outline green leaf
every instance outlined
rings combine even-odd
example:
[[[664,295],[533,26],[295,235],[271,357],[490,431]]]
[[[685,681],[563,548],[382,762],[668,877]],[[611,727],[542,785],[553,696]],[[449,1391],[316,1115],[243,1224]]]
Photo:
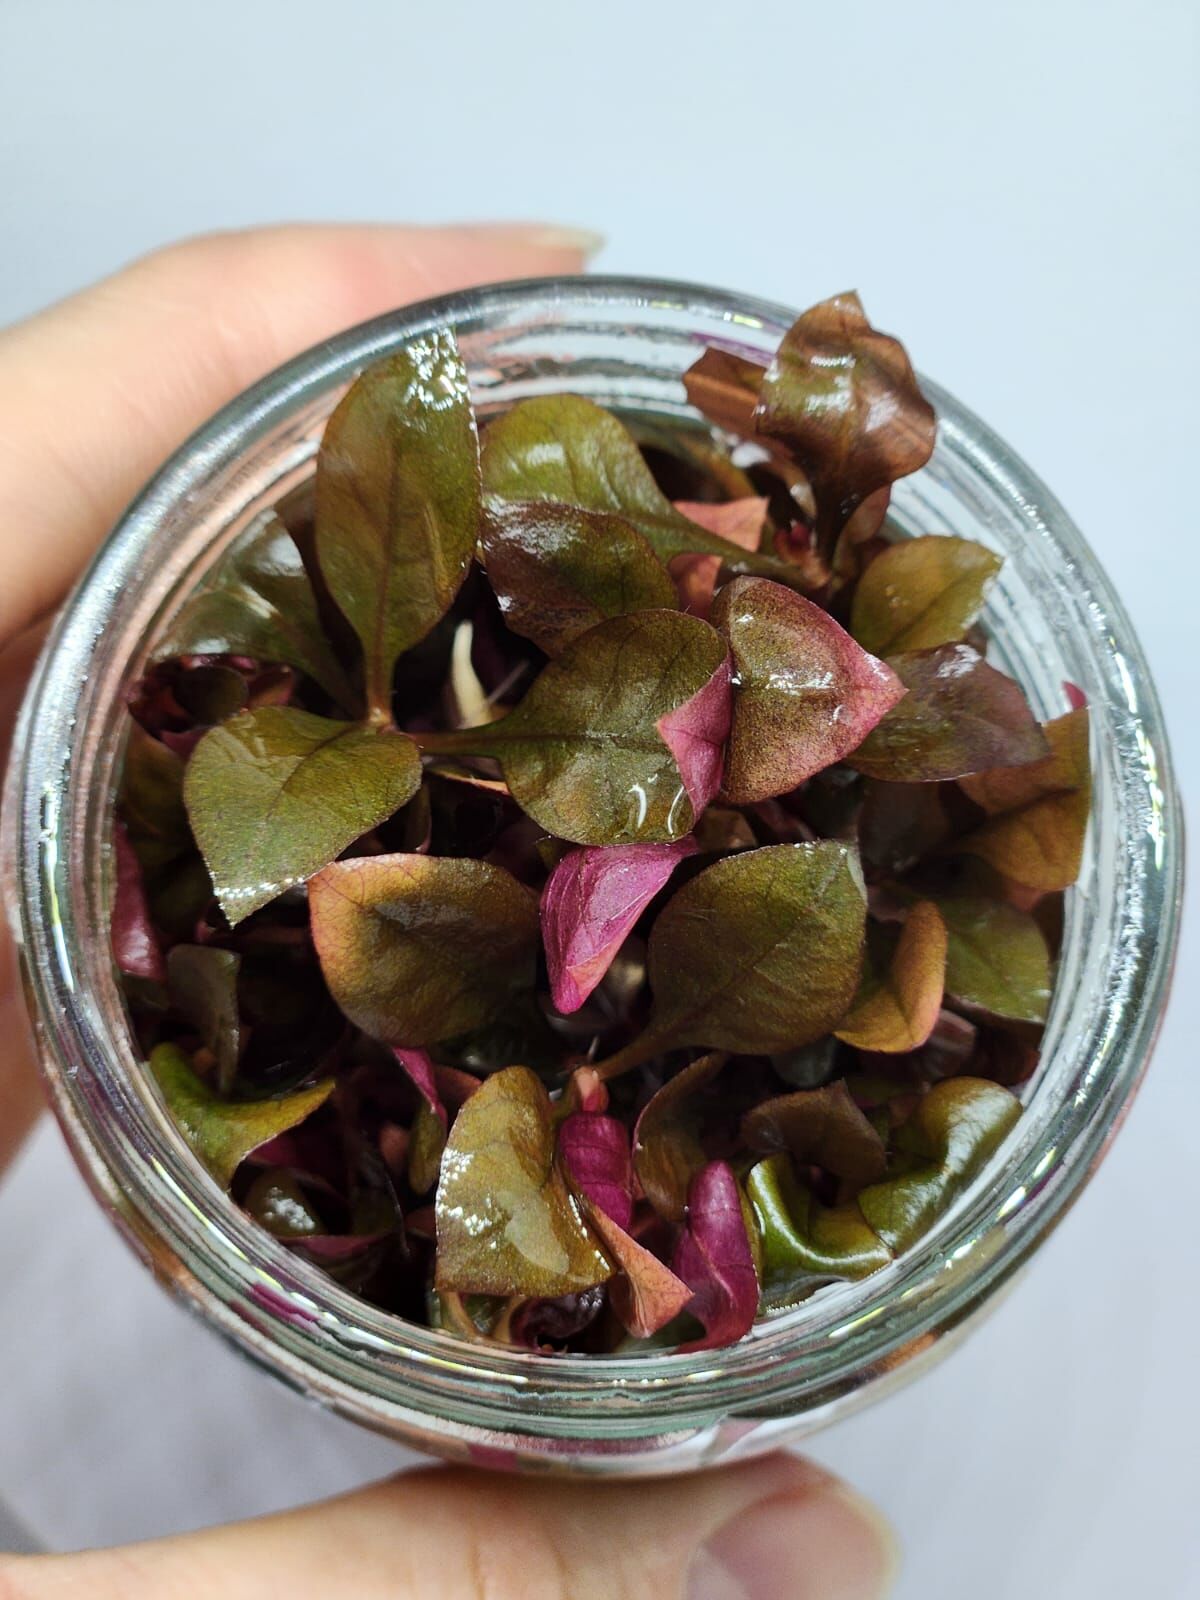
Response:
[[[215,1058],[217,1087],[223,1093],[228,1093],[236,1074],[241,1043],[237,985],[241,959],[238,953],[213,946],[179,944],[170,950],[167,960],[167,979],[171,1004],[197,1031],[204,1045]]]
[[[699,1136],[705,1109],[705,1092],[711,1085],[726,1058],[720,1054],[708,1054],[681,1070],[658,1089],[643,1109],[634,1129],[633,1148],[634,1171],[643,1193],[657,1212],[672,1222],[683,1222],[691,1181],[709,1161]]]
[[[573,638],[604,619],[653,608],[676,609],[676,587],[645,539],[622,517],[549,502],[498,502],[489,511],[483,521],[482,545],[487,574],[508,628],[536,642],[548,655],[557,656]]]
[[[193,1070],[184,1052],[173,1044],[159,1044],[150,1055],[149,1066],[175,1123],[208,1171],[226,1189],[243,1159],[260,1146],[298,1124],[324,1103],[334,1088],[333,1078],[274,1100],[240,1102],[221,1100]]]
[[[478,536],[480,501],[478,442],[466,375],[452,332],[436,331],[415,337],[405,348],[368,368],[354,383],[329,420],[317,461],[315,530],[317,556],[329,591],[356,631],[364,650],[368,700],[376,715],[389,716],[395,659],[427,635],[452,604],[469,568]]]
[[[984,1080],[957,1076],[935,1085],[918,1104],[912,1116],[896,1136],[898,1146],[913,1168],[859,1193],[858,1204],[869,1225],[890,1249],[898,1253],[922,1237],[998,1148],[1021,1115],[1021,1102],[1007,1090]]]
[[[815,773],[843,759],[858,746],[905,691],[891,669],[861,649],[825,610],[777,583],[758,578],[737,578],[722,588],[712,608],[712,625],[727,638],[733,662],[734,708],[724,792],[734,804],[748,804],[788,792]]]
[[[947,536],[927,535],[893,544],[871,562],[856,587],[851,614],[851,632],[864,648],[881,657],[960,641],[982,610],[986,594],[1002,564],[1001,558],[977,542]]]
[[[988,814],[988,820],[954,847],[985,860],[1002,875],[1030,889],[1047,892],[1066,888],[1078,878],[1090,809],[1089,719],[1087,709],[1079,709],[1043,726],[1051,754],[1043,760],[1015,768],[1000,768],[961,780],[960,787]]]
[[[866,496],[925,465],[932,454],[936,438],[936,417],[920,390],[903,345],[872,327],[855,292],[835,296],[805,311],[787,332],[763,381],[756,419],[759,432],[784,442],[808,474],[817,497],[819,525],[836,533]]]
[[[183,796],[184,765],[180,757],[152,736],[140,724],[131,718],[117,806],[142,866],[148,870],[159,869],[194,847]]]
[[[421,771],[417,747],[405,735],[325,719],[294,708],[270,707],[240,714],[202,737],[188,764],[184,790],[193,832],[210,870],[221,908],[234,925],[293,885],[302,883],[358,838],[393,815],[419,788]]]
[[[272,513],[237,539],[197,591],[186,600],[157,649],[156,659],[189,654],[242,655],[289,665],[307,674],[347,709],[353,709],[356,697],[326,638],[310,583],[297,546],[282,521]]]
[[[937,905],[947,929],[946,990],[957,1001],[1001,1018],[1039,1024],[1046,1020],[1052,986],[1050,952],[1036,918],[1003,902],[980,897],[941,899]]]
[[[881,780],[913,782],[945,781],[991,768],[1034,762],[1048,754],[1049,746],[1018,684],[989,665],[970,645],[959,643],[892,656],[887,663],[908,691],[846,759],[855,769]]]
[[[856,1203],[829,1208],[816,1203],[809,1189],[798,1181],[788,1156],[779,1153],[754,1166],[745,1185],[758,1227],[762,1250],[763,1303],[778,1307],[802,1298],[822,1282],[860,1279],[891,1263],[892,1254],[867,1223]]]
[[[466,1101],[455,1120],[444,1152],[436,1202],[437,1247],[435,1285],[438,1291],[524,1297],[553,1298],[582,1291],[610,1278],[612,1271],[555,1161],[552,1110],[547,1092],[536,1076],[525,1067],[512,1066],[492,1076]]]
[[[501,868],[475,859],[393,855],[334,862],[309,883],[312,936],[333,999],[356,1026],[394,1046],[421,1047],[477,1029],[501,1013],[510,997],[532,986],[539,929],[536,895]]]
[[[497,758],[514,799],[543,828],[561,838],[581,844],[605,845],[674,840],[685,836],[718,787],[729,714],[728,672],[724,644],[707,624],[677,612],[659,610],[608,619],[571,641],[560,658],[546,666],[518,706],[498,722],[457,733],[419,736],[425,749]]]
[[[947,929],[936,906],[927,901],[914,904],[902,929],[889,964],[880,971],[868,958],[857,998],[835,1035],[860,1050],[888,1053],[907,1053],[926,1042],[936,1023],[943,997],[947,959]]]
[[[856,850],[840,842],[821,842],[763,847],[718,860],[678,890],[659,914],[648,942],[648,970],[655,1003],[646,1033],[599,1067],[602,1076],[611,1077],[672,1046],[695,1045],[742,1054],[773,1054],[809,1043],[838,1026],[855,996],[861,967],[866,913],[865,892]]]
[[[741,1139],[754,1153],[765,1154],[787,1151],[801,1166],[817,1166],[855,1185],[878,1180],[886,1170],[886,1152],[879,1134],[853,1100],[842,1080],[831,1084],[763,1101],[744,1115],[741,1126]]]

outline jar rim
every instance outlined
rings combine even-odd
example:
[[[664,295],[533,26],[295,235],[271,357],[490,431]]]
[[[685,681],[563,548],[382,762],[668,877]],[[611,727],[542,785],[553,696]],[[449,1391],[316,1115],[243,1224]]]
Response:
[[[626,276],[524,280],[437,297],[359,325],[290,361],[223,408],[177,451],[125,513],[63,609],[32,680],[13,745],[4,811],[5,891],[54,1105],[80,1165],[141,1255],[243,1349],[297,1387],[376,1427],[441,1424],[463,1437],[573,1439],[582,1425],[617,1452],[653,1431],[662,1444],[720,1414],[815,1417],[869,1377],[875,1385],[967,1319],[1015,1271],[1061,1216],[1103,1154],[1146,1066],[1164,1003],[1176,944],[1182,888],[1182,820],[1160,708],[1142,653],[1119,599],[1077,528],[1037,476],[974,415],[933,383],[921,380],[939,415],[939,443],[981,487],[1019,512],[1047,574],[1046,605],[1066,605],[1103,694],[1092,703],[1115,750],[1113,804],[1126,825],[1125,886],[1101,1011],[1077,1040],[1058,1111],[1039,1143],[1013,1136],[940,1227],[885,1269],[764,1320],[737,1346],[685,1355],[551,1356],[464,1341],[384,1312],[342,1289],[246,1218],[212,1183],[159,1108],[139,1096],[129,1040],[117,1038],[79,952],[88,925],[70,843],[84,820],[98,815],[86,747],[93,681],[103,676],[117,616],[130,617],[131,595],[152,557],[165,526],[253,444],[388,350],[435,326],[486,329],[532,313],[545,319],[667,317],[704,327],[704,341],[759,354],[795,320],[789,308],[702,286]],[[983,1179],[1003,1170],[1002,1195]]]

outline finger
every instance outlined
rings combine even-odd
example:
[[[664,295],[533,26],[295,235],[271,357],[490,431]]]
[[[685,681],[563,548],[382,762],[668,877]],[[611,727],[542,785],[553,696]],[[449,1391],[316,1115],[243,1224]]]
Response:
[[[80,566],[148,475],[206,417],[269,369],[333,332],[417,297],[475,283],[521,276],[577,272],[596,243],[594,236],[538,225],[482,225],[435,229],[381,226],[289,227],[209,236],[170,247],[0,335],[0,701],[0,769],[8,744],[8,728],[34,655],[32,624],[59,601]],[[0,935],[0,1173],[27,1130],[39,1104],[34,1067],[6,933]]]
[[[427,1470],[305,1510],[120,1550],[74,1556],[14,1558],[0,1569],[0,1591],[29,1600],[53,1600],[86,1593],[90,1600],[181,1600],[218,1594],[225,1600],[262,1600],[264,1593],[296,1600],[427,1600],[646,1600],[876,1600],[888,1592],[894,1564],[893,1542],[879,1515],[838,1482],[810,1465],[784,1456],[684,1479],[619,1484],[506,1478],[460,1470]]]
[[[0,335],[0,526],[7,532],[0,570],[0,643],[12,637],[60,599],[81,563],[148,475],[211,412],[280,362],[337,330],[416,298],[467,285],[513,277],[578,272],[595,242],[592,235],[538,225],[423,228],[376,226],[291,226],[199,238],[163,250]]]

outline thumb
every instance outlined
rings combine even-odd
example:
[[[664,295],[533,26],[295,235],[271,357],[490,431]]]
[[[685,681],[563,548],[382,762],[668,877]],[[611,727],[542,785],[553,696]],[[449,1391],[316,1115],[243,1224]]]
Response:
[[[277,1595],[293,1600],[427,1600],[656,1600],[877,1600],[887,1593],[894,1564],[892,1537],[877,1514],[840,1483],[806,1462],[781,1456],[684,1479],[615,1483],[507,1478],[458,1469],[423,1470],[304,1510],[117,1550],[56,1557],[0,1558],[0,1593],[26,1600],[58,1600],[84,1593],[92,1600],[186,1600],[220,1594],[223,1600],[258,1600]]]

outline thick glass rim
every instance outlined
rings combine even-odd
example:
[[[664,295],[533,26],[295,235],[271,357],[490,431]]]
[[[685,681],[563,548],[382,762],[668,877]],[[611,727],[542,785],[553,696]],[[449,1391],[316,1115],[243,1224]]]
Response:
[[[121,1034],[92,939],[98,890],[80,879],[100,875],[109,776],[87,744],[97,687],[131,632],[153,620],[139,586],[149,563],[164,587],[177,555],[156,545],[169,517],[203,501],[207,487],[268,436],[287,442],[287,423],[388,350],[435,326],[486,331],[516,317],[627,319],[670,316],[703,329],[703,341],[758,353],[773,346],[796,315],[789,308],[692,284],[619,277],[528,280],[441,296],[360,325],[289,362],[224,408],[172,457],[122,517],[62,612],[41,659],[22,711],[8,777],[4,823],[6,897],[54,1106],[85,1174],[151,1268],[241,1348],[302,1391],[373,1426],[530,1445],[539,1452],[584,1434],[618,1452],[653,1433],[663,1443],[723,1418],[808,1418],[808,1427],[852,1396],[864,1397],[964,1323],[1019,1267],[1073,1201],[1113,1135],[1150,1055],[1172,969],[1181,898],[1182,822],[1159,705],[1142,653],[1117,595],[1076,527],[1046,487],[971,411],[922,378],[939,414],[939,451],[1021,517],[1061,626],[1077,634],[1113,776],[1111,803],[1126,832],[1123,898],[1100,1010],[1077,1037],[1065,1038],[1060,1017],[1088,953],[1074,945],[1075,970],[1062,969],[1046,1040],[1061,1080],[1059,1098],[1036,1120],[1027,1113],[987,1170],[938,1229],[890,1267],[859,1283],[833,1286],[725,1350],[685,1355],[553,1357],[478,1344],[402,1321],[357,1299],[260,1230],[217,1190],[141,1083],[128,1039]],[[297,430],[296,465],[312,454]],[[80,840],[91,874],[72,864]]]

